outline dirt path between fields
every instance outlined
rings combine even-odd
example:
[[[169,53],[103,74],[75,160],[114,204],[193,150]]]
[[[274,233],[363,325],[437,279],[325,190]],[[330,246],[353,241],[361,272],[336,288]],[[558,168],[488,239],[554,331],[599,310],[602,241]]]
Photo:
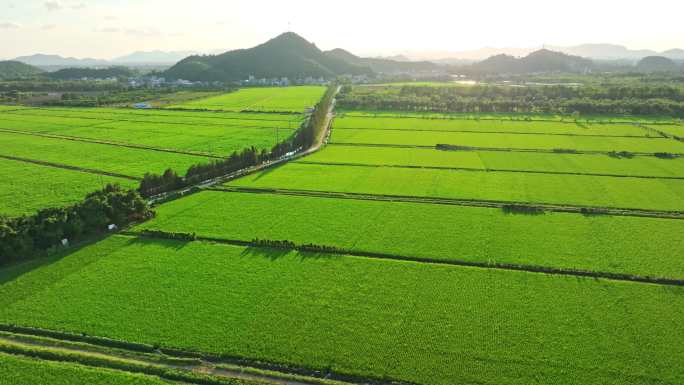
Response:
[[[173,364],[168,361],[170,357],[159,354],[128,352],[117,353],[116,349],[109,349],[93,345],[77,344],[70,345],[62,341],[55,340],[52,344],[49,339],[39,339],[26,335],[18,335],[3,333],[0,337],[0,343],[26,349],[44,349],[54,353],[71,354],[72,359],[61,361],[59,357],[49,358],[39,357],[29,354],[25,355],[40,360],[66,362],[97,368],[104,368],[126,372],[146,374],[143,370],[123,370],[113,367],[109,367],[105,364],[98,365],[91,362],[75,360],[72,355],[129,363],[129,364],[204,374],[224,379],[238,379],[270,384],[285,385],[318,385],[326,383],[343,385],[352,383],[320,379],[299,375],[289,375],[283,372],[283,377],[257,372],[258,369],[246,367],[233,369],[202,361],[198,364],[182,363]],[[23,354],[7,350],[6,354],[24,355]],[[6,350],[0,344],[0,352]]]

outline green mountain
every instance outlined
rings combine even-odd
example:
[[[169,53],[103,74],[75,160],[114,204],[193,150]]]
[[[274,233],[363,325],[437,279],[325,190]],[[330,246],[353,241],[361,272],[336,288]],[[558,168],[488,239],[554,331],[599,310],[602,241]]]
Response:
[[[530,53],[527,57],[517,58],[507,55],[496,55],[469,67],[468,71],[477,74],[514,74],[537,73],[562,72],[581,72],[586,70],[592,68],[593,64],[591,60],[558,52],[544,49]]]
[[[372,73],[371,69],[351,64],[338,58],[326,55],[313,44],[294,33],[289,32],[281,35],[263,44],[253,48],[230,51],[219,55],[199,56],[191,56],[181,61],[165,72],[164,76],[171,79],[182,79],[194,81],[235,81],[247,79],[250,75],[259,78],[275,78],[286,77],[292,80],[309,77],[330,79],[343,74],[359,75]]]
[[[0,80],[9,80],[31,78],[44,72],[38,68],[16,61],[0,61]]]
[[[339,48],[330,51],[326,51],[325,54],[332,58],[336,58],[357,66],[366,67],[378,73],[410,73],[430,71],[436,70],[440,68],[437,64],[424,61],[419,62],[403,61],[399,61],[387,59],[373,58],[363,58],[356,56],[345,50]]]
[[[66,68],[48,74],[47,76],[53,79],[60,80],[72,80],[86,78],[91,79],[120,78],[125,78],[130,77],[136,74],[134,71],[126,67],[119,66],[115,67],[105,68],[100,69],[90,68]]]
[[[668,58],[660,56],[650,56],[644,58],[637,63],[637,70],[643,72],[674,72],[682,69],[674,61]]]

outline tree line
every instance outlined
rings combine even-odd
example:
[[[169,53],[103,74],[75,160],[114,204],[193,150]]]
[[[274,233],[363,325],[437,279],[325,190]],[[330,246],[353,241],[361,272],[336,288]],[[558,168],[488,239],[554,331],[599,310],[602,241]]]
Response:
[[[321,101],[317,105],[314,111],[294,135],[275,145],[269,150],[265,149],[259,150],[252,146],[239,152],[233,152],[229,157],[208,163],[192,165],[183,176],[171,169],[167,169],[162,175],[151,173],[145,174],[139,188],[140,193],[145,197],[149,197],[195,185],[201,182],[229,174],[244,169],[279,159],[288,154],[295,153],[311,147],[326,128],[324,125],[327,121],[327,113],[336,93],[337,85],[333,84],[329,87]]]
[[[393,87],[344,87],[343,91],[338,99],[340,107],[353,110],[358,109],[389,110],[427,112],[504,113],[533,113],[643,115],[664,115],[684,118],[684,93],[679,87],[662,85],[628,85],[590,86],[523,86],[519,87],[491,85],[442,87],[413,86]]]
[[[118,185],[107,185],[104,189],[88,194],[83,201],[69,207],[51,208],[42,209],[33,215],[12,218],[0,217],[0,265],[12,262],[18,262],[46,254],[62,246],[66,246],[65,240],[70,243],[85,239],[91,236],[107,232],[110,225],[120,227],[152,217],[153,213],[146,202],[137,191],[125,190]]]

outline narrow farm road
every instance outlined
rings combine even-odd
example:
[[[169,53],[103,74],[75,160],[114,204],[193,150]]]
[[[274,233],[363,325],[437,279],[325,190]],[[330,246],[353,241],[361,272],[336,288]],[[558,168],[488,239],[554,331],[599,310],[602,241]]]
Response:
[[[295,376],[283,373],[283,377],[279,377],[276,373],[272,375],[254,368],[237,366],[233,369],[223,366],[218,366],[212,363],[201,361],[197,364],[183,363],[171,363],[170,357],[159,354],[141,353],[115,350],[92,345],[80,344],[70,344],[63,341],[52,341],[48,339],[35,339],[29,336],[4,334],[0,338],[0,352],[6,351],[7,354],[24,355],[16,352],[16,348],[27,351],[26,355],[49,361],[60,361],[59,354],[66,354],[71,358],[67,361],[86,366],[100,368],[108,368],[106,364],[99,365],[87,360],[87,358],[96,358],[102,361],[108,361],[131,364],[130,369],[122,371],[146,374],[142,368],[147,367],[159,368],[197,373],[223,378],[238,379],[276,385],[319,385],[325,382],[316,378],[299,375]],[[39,351],[57,353],[49,358],[45,358],[29,353],[33,349],[39,349]],[[333,383],[341,385],[350,384],[345,382],[325,380],[328,384]],[[134,366],[140,366],[142,370],[134,370]],[[78,360],[79,355],[85,360]]]
[[[275,167],[286,163],[312,154],[320,150],[326,143],[330,135],[333,120],[335,116],[334,111],[336,103],[335,96],[341,91],[341,86],[338,86],[328,107],[324,128],[317,137],[313,145],[308,149],[297,153],[284,156],[279,159],[236,171],[232,173],[208,180],[173,193],[181,197],[197,189],[205,189],[248,175],[261,171],[265,169]],[[166,193],[148,199],[151,204],[166,200],[166,197],[170,195]]]

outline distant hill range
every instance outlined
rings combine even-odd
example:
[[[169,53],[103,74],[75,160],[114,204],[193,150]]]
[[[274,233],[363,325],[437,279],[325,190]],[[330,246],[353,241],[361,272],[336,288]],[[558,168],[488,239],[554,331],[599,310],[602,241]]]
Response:
[[[410,61],[406,58],[402,56],[391,58],[363,58],[356,56],[345,50],[337,48],[333,50],[324,52],[326,56],[339,59],[351,64],[362,67],[368,67],[373,71],[379,73],[400,73],[421,72],[439,70],[440,68],[437,64],[427,61]]]
[[[83,67],[102,66],[109,65],[108,61],[90,58],[84,58],[82,59],[70,57],[64,57],[57,55],[36,54],[34,55],[18,57],[13,60],[34,66],[43,67],[57,66],[68,67]]]
[[[257,78],[280,78],[299,79],[309,77],[320,78],[331,78],[341,74],[361,75],[373,73],[371,68],[354,64],[333,55],[326,54],[313,44],[294,33],[288,32],[253,48],[230,51],[219,55],[197,56],[191,56],[181,61],[165,72],[165,76],[174,79],[182,79],[194,81],[239,81],[253,76]]]
[[[671,59],[661,56],[649,56],[639,61],[636,66],[637,70],[641,72],[673,72],[680,71],[684,68]]]
[[[575,46],[545,46],[544,48],[555,51],[596,60],[608,60],[613,61],[622,60],[634,63],[643,58],[650,56],[661,56],[676,60],[684,60],[684,49],[672,49],[661,52],[650,50],[632,50],[620,45],[610,44],[584,44]],[[536,48],[510,48],[483,48],[474,50],[450,52],[449,51],[407,52],[397,55],[408,60],[425,60],[442,64],[459,64],[477,62],[490,57],[504,54],[517,57],[523,57],[537,50]]]
[[[82,58],[64,57],[57,55],[38,54],[19,57],[12,60],[47,69],[90,67],[100,68],[120,65],[139,66],[171,66],[186,57],[198,53],[193,51],[139,51],[131,54],[108,60],[89,58]]]
[[[508,55],[502,54],[491,57],[483,61],[476,63],[464,68],[465,72],[475,75],[480,74],[518,74],[539,73],[562,72],[583,72],[592,68],[594,63],[591,60],[576,56],[566,54],[545,49],[542,49],[531,53],[523,58],[518,58]]]
[[[684,60],[684,50],[680,49],[673,49],[662,52],[658,52],[653,50],[631,50],[621,45],[605,44],[585,44],[571,47],[549,47],[550,49],[568,54],[591,58],[597,60],[631,60],[636,61],[651,56],[661,56],[675,60]]]
[[[140,51],[124,56],[122,56],[112,60],[111,62],[117,64],[163,64],[172,65],[191,55],[197,55],[199,52],[191,51],[161,51],[158,50],[154,51]]]
[[[0,61],[0,80],[14,80],[30,78],[34,77],[43,73],[44,72],[40,69],[30,65],[16,61]]]

